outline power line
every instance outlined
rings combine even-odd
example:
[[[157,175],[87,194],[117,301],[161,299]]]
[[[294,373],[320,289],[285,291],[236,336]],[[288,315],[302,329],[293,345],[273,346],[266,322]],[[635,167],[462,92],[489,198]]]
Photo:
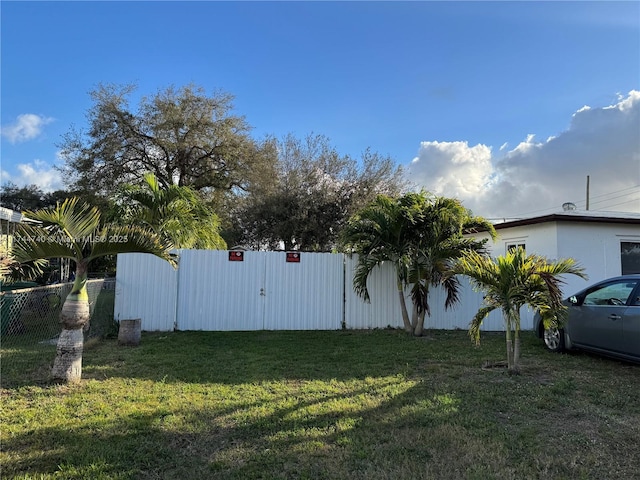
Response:
[[[635,185],[637,186],[630,187],[614,192],[607,193],[589,197],[592,199],[605,197],[611,195],[619,194],[619,193],[638,188],[640,188],[640,185]],[[623,196],[629,195],[631,193],[625,193],[627,194],[619,195],[615,196],[608,199],[601,200],[594,202],[596,203],[622,197]]]
[[[622,189],[590,197],[590,201],[591,205],[604,203],[613,200],[629,196],[639,192],[631,192],[619,195],[621,192],[625,192],[636,189],[640,189],[640,184]],[[554,213],[558,211],[558,207],[549,207],[547,208],[534,210],[507,217],[505,218],[514,219],[526,218],[534,214]],[[638,199],[632,199],[627,201],[618,203],[604,207],[599,207],[598,210],[602,210],[605,208],[609,208],[633,202]],[[579,200],[581,201],[571,202],[582,208],[586,207],[586,200]],[[499,217],[495,220],[501,220],[506,217]],[[616,196],[608,198],[603,198],[612,195],[616,195]],[[593,201],[593,199],[601,199],[599,200]]]
[[[593,202],[591,202],[591,205],[596,205],[596,204],[600,205],[617,199],[628,197],[635,194],[640,192],[632,192],[630,193],[613,197]],[[631,200],[623,202],[621,203],[629,203],[629,201],[633,201],[634,199],[633,197]],[[621,204],[619,203],[620,204],[615,204],[609,206],[615,206]],[[605,208],[601,206],[597,208]]]
[[[605,208],[609,208],[618,206],[630,203],[637,202],[638,202],[640,206],[640,197],[623,202],[617,203],[618,204],[609,205]],[[600,211],[603,209],[599,209]]]

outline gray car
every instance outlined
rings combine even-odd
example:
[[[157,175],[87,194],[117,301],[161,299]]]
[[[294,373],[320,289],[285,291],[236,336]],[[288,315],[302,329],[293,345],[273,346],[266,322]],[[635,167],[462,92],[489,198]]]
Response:
[[[568,308],[568,319],[561,329],[551,328],[545,330],[539,314],[534,315],[534,330],[543,341],[547,349],[555,352],[572,349],[584,350],[629,361],[640,363],[640,273],[612,278],[597,283],[570,297],[563,302]]]

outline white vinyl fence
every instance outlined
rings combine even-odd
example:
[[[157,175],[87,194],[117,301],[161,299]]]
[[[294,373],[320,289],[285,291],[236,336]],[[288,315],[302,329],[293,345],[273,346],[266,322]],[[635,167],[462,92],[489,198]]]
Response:
[[[375,269],[368,281],[371,303],[365,302],[353,292],[353,272],[358,258],[329,253],[243,252],[240,256],[236,252],[203,250],[179,250],[179,269],[174,269],[166,262],[148,254],[118,254],[114,316],[116,320],[141,318],[143,331],[195,330],[225,331],[282,330],[324,330],[402,327],[398,295],[393,267],[388,264]],[[463,286],[459,305],[449,310],[444,310],[445,292],[439,288],[432,289],[430,295],[431,317],[425,318],[425,328],[446,329],[467,329],[470,320],[482,304],[482,294],[473,291],[466,280],[462,279]],[[484,321],[483,330],[503,330],[503,324],[500,312],[495,312]],[[532,312],[522,311],[522,329],[532,329]],[[409,292],[404,295],[411,307]]]

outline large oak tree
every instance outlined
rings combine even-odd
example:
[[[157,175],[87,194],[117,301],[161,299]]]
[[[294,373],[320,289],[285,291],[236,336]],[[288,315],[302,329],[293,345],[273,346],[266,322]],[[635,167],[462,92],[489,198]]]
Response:
[[[146,172],[152,172],[163,186],[175,185],[188,186],[197,191],[212,192],[219,190],[249,190],[252,184],[273,174],[274,151],[271,141],[256,141],[250,135],[250,127],[243,117],[233,114],[233,96],[220,90],[208,95],[203,88],[193,85],[176,88],[171,86],[152,95],[140,97],[135,107],[129,103],[136,89],[133,85],[101,85],[89,93],[94,105],[87,111],[88,127],[86,131],[71,129],[63,138],[60,147],[65,163],[61,168],[66,182],[72,189],[97,192],[108,195],[118,186],[127,183],[140,184]]]

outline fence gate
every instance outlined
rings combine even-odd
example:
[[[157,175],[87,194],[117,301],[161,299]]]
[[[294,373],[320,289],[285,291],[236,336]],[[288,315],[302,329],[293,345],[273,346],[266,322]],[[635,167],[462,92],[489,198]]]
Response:
[[[181,250],[177,284],[176,329],[181,330],[302,330],[341,329],[343,301],[343,255],[323,254],[288,254],[284,252],[244,252],[240,255],[226,251]]]
[[[176,329],[181,330],[262,330],[264,305],[261,290],[264,280],[265,258],[257,252],[243,252],[243,261],[229,261],[229,253],[225,251],[184,250],[180,251],[180,265],[178,273],[178,303]]]

